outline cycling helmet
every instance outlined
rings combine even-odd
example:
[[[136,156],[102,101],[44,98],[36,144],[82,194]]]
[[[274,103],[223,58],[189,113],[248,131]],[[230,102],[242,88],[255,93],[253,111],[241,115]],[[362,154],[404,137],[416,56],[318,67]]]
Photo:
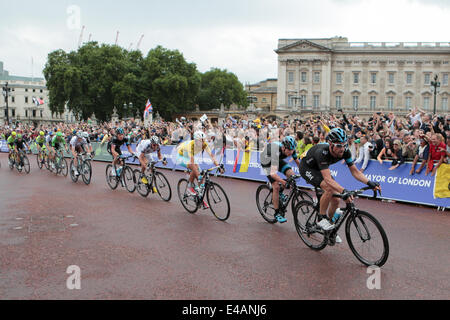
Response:
[[[44,136],[46,134],[42,131],[40,131],[39,135],[42,136]]]
[[[205,140],[206,138],[206,137],[205,133],[201,131],[198,131],[194,133],[194,140]]]
[[[16,132],[12,132],[11,134],[12,136],[16,136],[18,134]]]
[[[151,144],[155,145],[159,145],[160,143],[160,139],[156,136],[152,136],[150,139]]]
[[[77,133],[76,129],[75,131],[74,129],[72,132],[72,136],[73,134],[75,136]]]
[[[293,137],[289,136],[283,139],[283,143],[284,147],[288,149],[289,150],[295,150],[297,146],[297,143]]]
[[[347,143],[348,139],[348,137],[346,133],[343,129],[339,128],[336,128],[331,130],[327,137],[327,140],[333,143]]]
[[[22,135],[20,134],[18,134],[17,137],[18,139],[22,139]]]
[[[79,138],[83,138],[83,136],[82,132],[77,132],[76,136]]]
[[[83,138],[89,138],[89,134],[87,132],[83,132],[82,134]]]
[[[62,132],[58,132],[57,131],[56,136],[60,138],[63,137],[63,136]]]
[[[118,128],[116,131],[117,134],[124,134],[124,130],[122,128]]]

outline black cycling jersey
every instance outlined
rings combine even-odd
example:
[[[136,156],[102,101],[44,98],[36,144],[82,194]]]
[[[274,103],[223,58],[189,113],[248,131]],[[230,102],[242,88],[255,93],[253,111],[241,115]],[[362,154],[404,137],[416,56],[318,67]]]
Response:
[[[302,161],[302,164],[306,165],[308,168],[321,171],[329,168],[329,166],[338,162],[343,159],[345,159],[347,166],[350,167],[354,164],[352,158],[351,151],[347,148],[343,154],[342,158],[337,158],[332,156],[329,149],[329,144],[318,144],[310,149],[305,157]]]
[[[124,144],[128,146],[129,144],[130,146],[130,142],[128,138],[124,137],[124,139],[122,140],[120,140],[116,137],[115,136],[112,140],[111,144],[114,145],[115,145],[116,149],[118,147],[120,148],[123,144],[124,146]]]
[[[25,148],[25,144],[24,140],[21,141],[17,140],[16,139],[15,144],[17,148],[18,149],[20,150]]]
[[[281,148],[283,147],[282,143],[278,142],[273,142],[267,144],[264,150],[261,154],[260,158],[261,164],[262,167],[277,166],[285,160],[285,159],[289,157],[287,156],[282,152]],[[292,156],[292,157],[295,161],[299,158],[295,150]],[[272,157],[272,152],[276,153]]]

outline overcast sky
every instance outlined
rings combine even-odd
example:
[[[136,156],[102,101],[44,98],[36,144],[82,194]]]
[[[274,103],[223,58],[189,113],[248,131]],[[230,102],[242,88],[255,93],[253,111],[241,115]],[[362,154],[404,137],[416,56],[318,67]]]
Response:
[[[32,76],[31,60],[34,60],[33,76],[41,76],[49,52],[58,49],[67,51],[76,50],[82,25],[86,25],[83,40],[87,41],[90,33],[93,40],[103,43],[114,44],[117,31],[120,31],[118,45],[128,49],[132,42],[134,49],[142,33],[144,37],[140,48],[145,55],[157,45],[180,50],[187,61],[196,63],[199,71],[204,72],[215,66],[236,73],[243,84],[277,77],[277,57],[274,51],[280,38],[324,38],[336,36],[345,36],[352,42],[448,42],[450,26],[450,0],[241,0],[218,1],[214,0],[134,0],[118,1],[102,0],[86,1],[68,0],[12,1],[0,0],[1,15],[0,20],[0,58],[11,75]],[[78,24],[76,11],[70,10],[74,6],[80,10],[80,20]]]

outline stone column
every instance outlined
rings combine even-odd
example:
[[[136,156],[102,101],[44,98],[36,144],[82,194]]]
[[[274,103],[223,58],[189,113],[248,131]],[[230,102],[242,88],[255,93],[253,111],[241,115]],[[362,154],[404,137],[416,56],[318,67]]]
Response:
[[[279,60],[278,65],[278,76],[277,97],[277,105],[276,109],[282,108],[283,107],[287,105],[286,100],[286,94],[287,90],[286,83],[286,74],[287,62]]]

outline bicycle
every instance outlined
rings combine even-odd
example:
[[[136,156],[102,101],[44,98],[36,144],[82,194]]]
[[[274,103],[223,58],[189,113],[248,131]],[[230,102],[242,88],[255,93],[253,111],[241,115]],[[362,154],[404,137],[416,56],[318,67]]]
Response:
[[[119,171],[119,175],[117,175],[118,169],[117,165],[109,164],[106,168],[106,179],[107,183],[112,190],[116,190],[120,181],[121,186],[126,188],[128,192],[133,193],[136,188],[136,183],[132,168],[126,164],[126,160],[131,158],[135,158],[134,154],[133,156],[120,156],[119,161],[119,165],[122,169]],[[115,171],[115,175],[111,174]]]
[[[304,243],[310,248],[317,251],[323,250],[327,245],[334,246],[337,234],[342,225],[346,222],[345,227],[346,238],[352,252],[359,261],[367,266],[375,266],[382,267],[387,261],[389,254],[389,241],[383,228],[376,218],[369,213],[358,209],[353,202],[347,204],[340,218],[336,221],[334,230],[325,231],[317,226],[320,209],[320,199],[323,193],[322,189],[316,189],[318,203],[313,203],[309,201],[302,201],[297,204],[294,214],[294,223],[298,234]],[[347,193],[355,197],[372,188],[366,187],[358,190]],[[369,251],[374,248],[376,251],[373,257],[367,257],[363,251]],[[345,200],[348,195],[334,194],[333,197],[340,198]],[[376,241],[381,239],[381,242],[375,249]],[[361,243],[361,250],[357,249],[359,240]],[[374,200],[378,193],[374,191]],[[370,228],[369,223],[374,227]]]
[[[204,188],[198,188],[199,192],[195,195],[191,195],[187,193],[189,181],[186,179],[180,179],[177,186],[178,196],[184,208],[191,214],[195,214],[203,203],[205,197],[206,195],[207,202],[211,211],[216,218],[221,221],[226,221],[230,215],[230,205],[228,197],[222,187],[218,184],[211,181],[210,176],[211,172],[217,169],[224,169],[223,165],[201,171],[201,176],[205,178]],[[212,208],[221,203],[224,203],[224,210],[220,213],[218,209]],[[222,196],[218,195],[222,192]]]
[[[42,169],[44,166],[45,165],[47,169],[48,164],[46,163],[48,160],[48,155],[43,146],[39,151],[36,156],[37,162],[39,169]]]
[[[61,150],[57,150],[55,154],[55,156],[54,160],[48,160],[49,164],[49,166],[48,170],[55,173],[56,175],[61,174],[65,177],[67,177],[68,173],[68,166],[67,161],[64,156]],[[55,169],[54,170],[51,164],[53,163]]]
[[[148,164],[146,170],[150,169],[150,174],[148,175],[142,173],[140,169],[135,169],[134,173],[136,184],[136,188],[139,194],[144,198],[148,196],[150,192],[154,193],[158,193],[162,200],[168,202],[171,200],[172,194],[171,188],[169,183],[167,179],[164,174],[156,170],[155,166],[159,161],[153,161]],[[141,179],[145,177],[149,183],[144,184]]]
[[[83,182],[87,185],[89,185],[91,180],[92,174],[92,168],[90,162],[91,161],[86,161],[85,155],[87,154],[83,153],[80,153],[82,154],[77,154],[77,170],[78,172],[82,177]],[[72,159],[70,165],[70,175],[73,182],[75,183],[78,181],[79,177],[78,175],[75,175],[74,170],[75,169],[74,164],[74,159],[72,155]]]
[[[25,153],[24,151],[20,150],[17,152],[11,153],[8,158],[9,158],[9,166],[12,171],[16,166],[17,171],[21,173],[23,169],[28,175],[30,172],[30,164],[28,158]],[[18,161],[17,159],[16,157],[18,157]]]
[[[279,207],[280,213],[284,216],[287,212],[289,204],[291,202],[291,208],[292,212],[294,212],[296,205],[301,201],[307,200],[313,202],[314,202],[311,196],[307,192],[302,190],[298,185],[297,187],[295,180],[296,180],[302,177],[299,175],[294,175],[286,180],[286,186],[285,190],[291,190],[288,196],[283,193],[284,190],[280,188],[280,194],[282,193],[286,197],[283,201],[281,195],[279,201]],[[258,210],[261,215],[267,222],[274,225],[277,221],[275,217],[275,209],[273,206],[273,188],[271,183],[267,182],[266,184],[259,186],[256,192],[256,201]]]

